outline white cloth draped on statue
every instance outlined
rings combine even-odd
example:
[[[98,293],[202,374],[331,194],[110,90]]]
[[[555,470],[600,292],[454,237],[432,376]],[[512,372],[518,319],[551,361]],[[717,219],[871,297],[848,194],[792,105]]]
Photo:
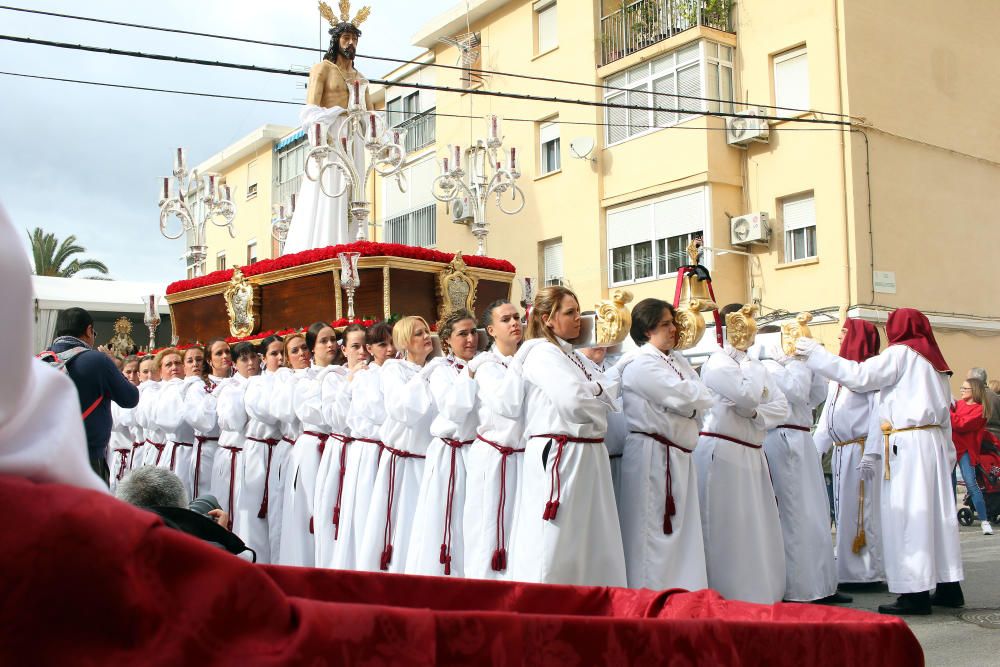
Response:
[[[861,474],[857,468],[862,458],[871,429],[871,421],[878,416],[878,392],[856,393],[835,382],[830,382],[827,397],[814,436],[817,451],[821,457],[833,447],[831,467],[833,475],[834,505],[837,528],[835,544],[838,578],[841,583],[865,583],[885,581],[885,575],[882,557],[881,518],[881,482],[872,479],[862,486]],[[858,553],[854,553],[854,542],[864,531],[864,545],[858,545]],[[863,501],[863,507],[859,513],[859,501]]]
[[[290,254],[312,249],[353,242],[357,236],[357,224],[348,224],[348,205],[351,195],[350,185],[338,168],[326,169],[323,179],[326,191],[334,195],[347,185],[344,194],[336,199],[323,193],[319,182],[303,177],[285,244],[283,254]],[[322,125],[329,142],[337,142],[342,127],[348,117],[344,108],[340,107],[325,108],[314,105],[305,105],[300,114],[301,126],[307,134],[315,123]],[[364,163],[364,146],[360,140],[355,140],[353,148],[355,163],[361,173]]]
[[[858,393],[880,389],[878,420],[873,420],[865,451],[885,457],[884,442],[879,426],[887,422],[895,429],[920,428],[891,434],[889,444],[890,479],[884,481],[881,469],[877,471],[876,482],[881,481],[882,535],[887,581],[890,591],[897,594],[923,592],[933,589],[938,582],[958,582],[963,576],[954,492],[950,476],[956,462],[955,448],[952,441],[949,409],[952,398],[947,378],[916,352],[904,345],[892,345],[878,355],[860,364],[840,358],[821,348],[812,351],[807,362],[811,369]],[[887,464],[881,459],[880,468]]]
[[[836,593],[837,579],[833,546],[831,538],[828,500],[821,462],[811,435],[812,411],[825,397],[826,381],[808,369],[801,360],[767,360],[762,362],[788,401],[789,413],[783,426],[769,431],[763,443],[777,502],[785,550],[786,584],[784,600],[806,602],[822,599]]]

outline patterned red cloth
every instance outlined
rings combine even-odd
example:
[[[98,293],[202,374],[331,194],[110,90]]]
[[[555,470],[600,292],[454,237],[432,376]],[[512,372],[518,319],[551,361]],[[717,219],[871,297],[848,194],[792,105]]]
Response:
[[[4,577],[0,643],[0,664],[174,664],[571,665],[667,664],[822,665],[923,665],[921,648],[903,620],[847,609],[800,604],[759,605],[725,601],[712,591],[685,592],[558,586],[253,565],[163,525],[158,518],[100,493],[0,475],[0,498],[9,522],[0,562]]]

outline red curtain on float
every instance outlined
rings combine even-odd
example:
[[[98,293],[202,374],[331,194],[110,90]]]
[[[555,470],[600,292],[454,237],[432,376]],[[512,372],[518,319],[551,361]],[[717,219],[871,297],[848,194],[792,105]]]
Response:
[[[0,625],[0,662],[7,664],[230,664],[521,665],[710,664],[770,665],[791,664],[923,664],[920,646],[902,619],[846,609],[794,604],[762,605],[725,601],[712,591],[682,592],[539,585],[253,565],[164,526],[156,517],[99,494],[75,488],[0,476],[0,499],[9,521],[0,555],[3,609]]]

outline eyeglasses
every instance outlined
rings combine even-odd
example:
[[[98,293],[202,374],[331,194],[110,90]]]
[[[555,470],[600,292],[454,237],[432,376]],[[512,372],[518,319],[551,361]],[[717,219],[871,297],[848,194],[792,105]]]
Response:
[[[971,391],[971,387],[962,386],[961,388],[960,386],[960,391]]]

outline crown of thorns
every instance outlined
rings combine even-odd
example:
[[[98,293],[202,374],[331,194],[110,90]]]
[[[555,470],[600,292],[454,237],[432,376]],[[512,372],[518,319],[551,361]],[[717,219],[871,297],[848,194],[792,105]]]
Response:
[[[356,28],[369,18],[372,9],[368,6],[363,6],[357,13],[353,19],[350,18],[350,0],[340,0],[338,7],[340,11],[339,21],[335,15],[331,7],[325,2],[320,1],[318,4],[321,16],[330,24],[332,28],[339,24],[348,23],[352,25]]]

